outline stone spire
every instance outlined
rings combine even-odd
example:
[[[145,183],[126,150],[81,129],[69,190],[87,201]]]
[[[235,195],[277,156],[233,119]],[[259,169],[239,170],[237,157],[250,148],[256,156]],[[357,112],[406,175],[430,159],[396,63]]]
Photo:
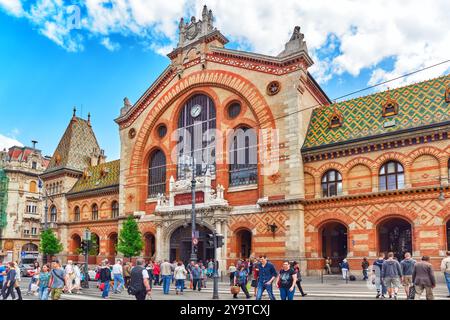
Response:
[[[308,51],[306,43],[304,40],[304,34],[300,32],[300,28],[299,26],[295,26],[293,33],[290,39],[285,45],[285,50],[278,55],[278,57],[283,57],[291,55],[302,51],[308,54]]]

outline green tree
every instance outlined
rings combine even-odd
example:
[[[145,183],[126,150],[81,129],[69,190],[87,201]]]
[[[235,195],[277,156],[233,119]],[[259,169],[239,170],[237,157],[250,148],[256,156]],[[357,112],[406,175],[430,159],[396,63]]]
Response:
[[[48,230],[44,230],[41,234],[40,241],[40,249],[39,247],[40,252],[44,254],[45,255],[51,255],[49,256],[55,255],[63,251],[63,246],[59,240],[57,238],[54,233],[51,229],[46,229]]]
[[[99,254],[99,247],[98,242],[99,244],[98,238],[96,234],[92,233],[91,235],[91,239],[89,243],[89,255],[94,256],[95,256]]]
[[[120,232],[117,247],[117,251],[121,253],[126,257],[131,258],[135,256],[139,256],[143,249],[144,244],[141,233],[139,230],[138,225],[134,218],[130,215],[124,223],[121,231]]]

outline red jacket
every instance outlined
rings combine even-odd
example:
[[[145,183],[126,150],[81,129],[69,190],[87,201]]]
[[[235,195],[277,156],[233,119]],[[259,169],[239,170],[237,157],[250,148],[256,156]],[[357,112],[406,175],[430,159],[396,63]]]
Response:
[[[160,273],[160,268],[159,264],[155,264],[154,266],[153,273],[155,275],[159,275]]]

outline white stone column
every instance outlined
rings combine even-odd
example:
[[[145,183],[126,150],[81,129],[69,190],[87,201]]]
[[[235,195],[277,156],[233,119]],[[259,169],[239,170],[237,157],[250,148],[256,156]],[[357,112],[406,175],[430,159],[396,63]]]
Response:
[[[164,251],[165,247],[164,249],[163,231],[161,226],[157,226],[156,231],[155,240],[156,238],[156,260],[163,260],[165,255]]]

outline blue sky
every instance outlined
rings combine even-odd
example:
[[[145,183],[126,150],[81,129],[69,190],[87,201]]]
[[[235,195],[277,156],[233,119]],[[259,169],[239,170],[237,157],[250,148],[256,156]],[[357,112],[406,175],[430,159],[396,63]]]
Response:
[[[6,146],[16,142],[28,145],[34,139],[39,141],[38,147],[47,155],[52,154],[70,119],[73,107],[77,107],[77,114],[86,118],[90,111],[94,129],[101,146],[111,160],[119,157],[118,128],[114,120],[118,115],[126,95],[133,104],[170,63],[165,55],[177,43],[177,23],[181,16],[188,18],[193,14],[199,17],[204,2],[214,10],[216,26],[232,41],[227,47],[275,55],[281,51],[295,25],[301,25],[311,55],[316,62],[311,71],[331,99],[367,86],[450,58],[450,33],[442,30],[450,30],[450,19],[442,19],[443,14],[450,12],[448,1],[435,1],[433,8],[424,7],[422,1],[410,1],[409,6],[399,6],[391,1],[370,1],[359,4],[346,0],[342,0],[339,7],[334,7],[326,0],[319,0],[314,3],[302,1],[288,1],[276,11],[263,9],[271,6],[269,1],[214,1],[178,0],[169,1],[155,0],[74,1],[52,0],[23,1],[17,0],[0,0],[0,146]],[[422,80],[448,73],[449,69],[447,65],[392,83],[391,87]],[[68,29],[65,24],[68,12],[67,8],[75,2],[81,9],[81,21],[78,29]],[[414,24],[405,20],[405,16],[416,16]],[[389,9],[392,15],[382,14]]]

